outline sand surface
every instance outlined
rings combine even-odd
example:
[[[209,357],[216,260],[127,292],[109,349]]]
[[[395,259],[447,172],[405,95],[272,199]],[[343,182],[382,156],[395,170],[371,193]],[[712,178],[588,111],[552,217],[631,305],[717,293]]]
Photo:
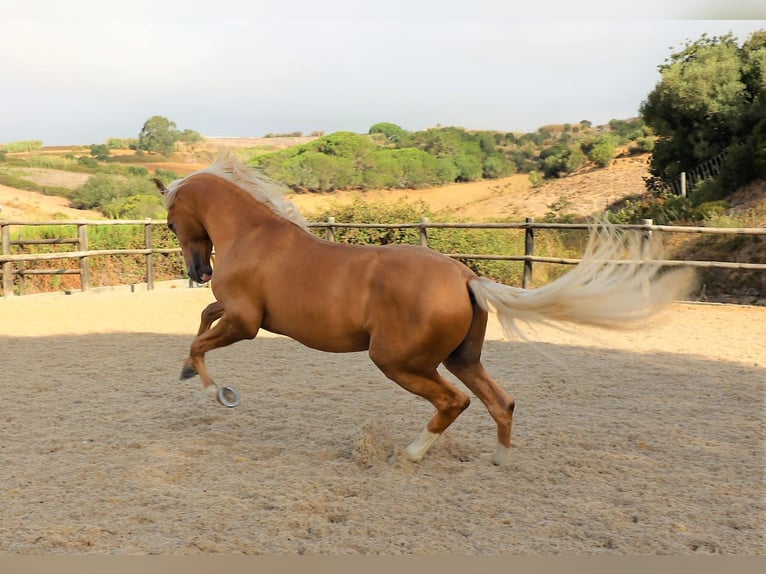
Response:
[[[504,341],[492,321],[484,354],[485,365],[517,399],[512,463],[499,469],[479,458],[493,447],[495,426],[477,399],[418,464],[409,463],[401,453],[431,416],[431,407],[384,378],[364,354],[331,355],[309,350],[286,338],[266,335],[209,353],[207,363],[218,383],[236,387],[242,395],[242,405],[228,410],[200,391],[199,379],[179,382],[178,374],[196,329],[199,312],[213,297],[207,288],[29,296],[0,301],[0,554],[187,554],[210,553],[297,554],[670,554],[763,554],[766,518],[764,497],[766,349],[766,308],[677,304],[645,330],[618,333],[578,328],[574,334],[542,327],[529,334],[534,343]]]

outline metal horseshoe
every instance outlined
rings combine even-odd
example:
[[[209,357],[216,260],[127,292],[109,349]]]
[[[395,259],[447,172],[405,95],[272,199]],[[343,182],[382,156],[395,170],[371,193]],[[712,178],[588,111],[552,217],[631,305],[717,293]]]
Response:
[[[238,406],[240,403],[240,395],[237,390],[232,387],[226,386],[218,388],[217,397],[219,403],[228,408],[232,408]]]

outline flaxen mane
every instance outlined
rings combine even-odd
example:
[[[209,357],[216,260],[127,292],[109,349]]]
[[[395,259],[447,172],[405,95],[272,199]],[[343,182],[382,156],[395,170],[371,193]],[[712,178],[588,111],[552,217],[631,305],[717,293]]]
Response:
[[[222,152],[214,163],[208,167],[197,171],[182,179],[176,180],[168,185],[168,191],[164,195],[165,207],[169,208],[173,203],[176,193],[189,179],[201,174],[211,174],[222,178],[234,184],[254,196],[257,200],[266,205],[279,215],[303,228],[307,228],[307,223],[294,204],[284,197],[286,187],[240,162],[238,158],[231,152]]]

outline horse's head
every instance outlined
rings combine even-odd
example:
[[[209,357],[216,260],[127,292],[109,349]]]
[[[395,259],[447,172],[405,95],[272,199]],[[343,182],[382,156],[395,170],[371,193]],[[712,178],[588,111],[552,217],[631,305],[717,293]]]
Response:
[[[194,207],[190,201],[181,194],[175,193],[179,190],[170,190],[158,179],[154,177],[153,181],[166,199],[168,210],[167,223],[169,228],[177,237],[183,254],[189,277],[197,283],[205,283],[211,279],[213,271],[211,263],[213,244]],[[172,201],[168,201],[168,193],[173,193]]]

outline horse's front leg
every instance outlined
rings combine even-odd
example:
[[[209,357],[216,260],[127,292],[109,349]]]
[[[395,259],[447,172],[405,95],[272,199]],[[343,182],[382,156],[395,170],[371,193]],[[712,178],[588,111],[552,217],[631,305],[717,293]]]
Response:
[[[191,344],[189,356],[185,362],[181,374],[181,379],[185,380],[199,374],[203,384],[203,388],[207,388],[215,384],[206,367],[204,357],[208,351],[229,345],[240,340],[254,338],[259,329],[246,328],[241,322],[228,318],[219,303],[212,303],[203,311],[200,332]],[[216,319],[220,319],[214,326],[210,326]]]

